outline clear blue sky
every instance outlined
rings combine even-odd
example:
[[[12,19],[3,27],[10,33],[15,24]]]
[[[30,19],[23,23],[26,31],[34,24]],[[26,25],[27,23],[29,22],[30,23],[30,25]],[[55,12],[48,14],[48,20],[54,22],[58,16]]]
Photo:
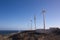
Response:
[[[32,18],[33,22],[32,26],[33,24],[33,30],[34,28],[34,14],[36,14],[37,19],[36,23],[37,21],[37,29],[43,28],[43,19],[42,21],[43,18],[42,13],[42,9],[45,8],[46,10],[46,28],[55,27],[60,27],[60,0],[0,0],[0,30],[17,30],[30,29],[31,28],[30,25],[30,18],[31,20]]]

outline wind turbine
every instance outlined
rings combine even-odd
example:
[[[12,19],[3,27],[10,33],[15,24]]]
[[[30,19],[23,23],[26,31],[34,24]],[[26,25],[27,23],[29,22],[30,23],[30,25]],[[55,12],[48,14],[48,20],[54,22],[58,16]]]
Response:
[[[46,28],[45,19],[45,12],[46,12],[43,8],[42,12],[43,16],[43,21],[44,31],[45,33],[45,26]]]
[[[34,21],[35,29],[36,31],[36,15],[34,15]]]

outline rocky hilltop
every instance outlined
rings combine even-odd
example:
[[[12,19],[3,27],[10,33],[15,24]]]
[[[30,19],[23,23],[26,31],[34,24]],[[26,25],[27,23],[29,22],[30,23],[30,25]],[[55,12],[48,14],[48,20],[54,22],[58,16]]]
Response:
[[[54,28],[56,29],[52,29],[46,30],[46,33],[42,32],[39,32],[43,30],[38,31],[36,30],[27,30],[16,33],[15,33],[8,35],[0,35],[0,40],[60,40],[60,29],[58,28]]]

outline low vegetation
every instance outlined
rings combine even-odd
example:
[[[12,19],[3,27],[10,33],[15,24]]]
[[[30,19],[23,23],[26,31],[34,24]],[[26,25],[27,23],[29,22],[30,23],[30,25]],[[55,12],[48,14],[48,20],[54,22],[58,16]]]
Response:
[[[52,30],[50,33],[46,34],[48,33],[41,33],[37,32],[34,30],[23,31],[15,34],[6,36],[0,35],[0,40],[60,40],[60,29],[54,29],[56,30]]]

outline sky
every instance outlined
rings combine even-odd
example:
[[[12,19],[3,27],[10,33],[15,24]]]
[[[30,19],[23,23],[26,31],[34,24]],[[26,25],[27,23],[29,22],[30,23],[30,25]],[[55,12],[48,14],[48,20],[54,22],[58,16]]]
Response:
[[[43,27],[43,18],[42,9],[44,8],[46,12],[45,11],[45,15],[46,21],[45,19],[46,23],[46,29],[50,28],[51,27],[55,27],[56,29],[56,27],[60,28],[60,0],[0,0],[0,30],[30,30],[31,28],[31,24],[30,20],[32,20],[32,29],[35,29],[34,24],[34,15],[36,15],[36,29],[42,29]]]

